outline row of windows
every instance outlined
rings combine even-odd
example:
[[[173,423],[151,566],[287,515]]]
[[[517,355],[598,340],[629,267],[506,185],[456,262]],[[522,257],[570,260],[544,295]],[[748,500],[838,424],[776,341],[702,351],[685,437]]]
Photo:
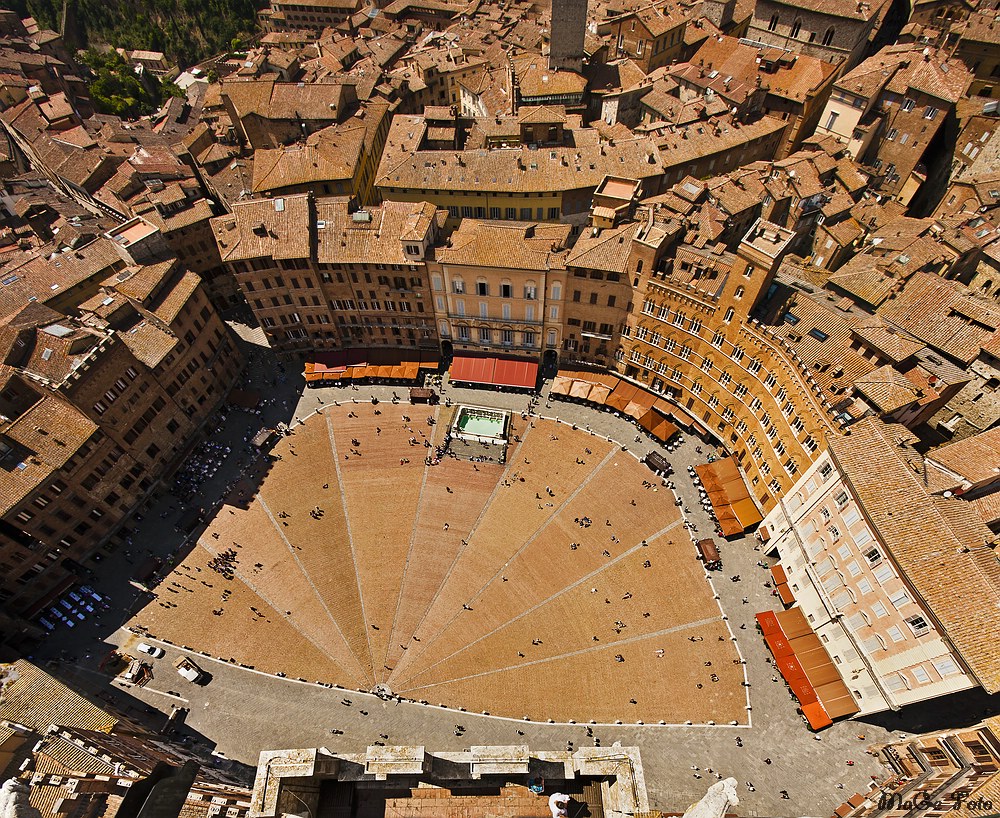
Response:
[[[497,338],[500,344],[506,346],[514,346],[517,333],[511,329],[502,329],[495,331],[488,327],[477,327],[475,335],[476,339],[479,343],[490,344]],[[473,328],[466,325],[456,325],[455,330],[455,338],[461,342],[471,342],[473,337]],[[537,347],[537,333],[530,331],[524,331],[520,333],[521,345],[525,347]],[[447,330],[446,325],[442,324],[442,329]]]
[[[560,207],[539,207],[535,208],[527,207],[507,207],[503,208],[492,206],[488,208],[484,206],[454,205],[448,205],[449,218],[470,218],[500,220],[542,221],[547,220],[558,220],[560,216]]]
[[[484,278],[478,278],[475,285],[475,295],[489,297],[491,293],[490,283]],[[513,284],[508,281],[500,282],[498,294],[500,298],[509,299],[514,297],[514,291]],[[525,300],[537,300],[537,285],[533,282],[527,282],[523,287],[522,293]],[[466,294],[466,286],[463,278],[455,276],[451,280],[453,294]],[[439,289],[440,281],[436,275],[434,281],[434,290]]]

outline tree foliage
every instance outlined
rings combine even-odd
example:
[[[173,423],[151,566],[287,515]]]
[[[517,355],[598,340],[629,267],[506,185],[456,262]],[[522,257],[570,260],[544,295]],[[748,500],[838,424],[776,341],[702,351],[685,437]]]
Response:
[[[151,113],[159,107],[165,91],[158,79],[147,71],[140,75],[115,51],[100,52],[89,49],[81,55],[81,63],[90,69],[92,76],[89,86],[90,97],[96,109],[102,113],[112,114],[126,118],[134,118]]]
[[[68,45],[78,48],[106,46],[161,51],[184,67],[226,50],[234,39],[244,39],[256,29],[256,0],[69,0],[65,34]],[[43,27],[59,30],[62,11],[62,0],[12,0],[13,7],[21,14],[34,16]]]

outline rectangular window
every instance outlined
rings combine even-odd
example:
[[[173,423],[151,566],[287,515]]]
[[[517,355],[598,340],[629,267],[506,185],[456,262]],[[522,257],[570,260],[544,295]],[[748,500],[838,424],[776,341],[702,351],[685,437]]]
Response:
[[[914,635],[919,636],[928,632],[930,629],[929,623],[920,615],[914,615],[906,619],[907,623],[913,631]]]
[[[942,677],[959,672],[959,669],[954,661],[949,656],[941,659],[935,660],[932,663],[935,669]]]
[[[916,681],[921,684],[929,683],[931,680],[929,675],[923,666],[917,666],[910,669]]]
[[[905,640],[905,637],[901,630],[896,626],[890,626],[887,630],[887,634],[892,640],[892,641],[897,643]]]
[[[876,567],[874,571],[874,574],[877,580],[882,584],[892,579],[894,575],[889,565],[883,562],[883,563]]]

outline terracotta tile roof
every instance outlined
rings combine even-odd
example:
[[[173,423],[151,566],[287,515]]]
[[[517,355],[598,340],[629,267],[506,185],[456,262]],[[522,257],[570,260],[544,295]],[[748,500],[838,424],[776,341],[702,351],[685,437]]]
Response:
[[[633,18],[642,23],[654,38],[672,30],[685,22],[685,18],[671,5],[665,2],[658,2],[612,18],[609,22],[613,24]]]
[[[801,103],[813,96],[830,81],[837,71],[836,66],[819,59],[802,55],[787,55],[792,63],[787,67],[780,67],[773,73],[763,72],[758,62],[760,51],[753,46],[743,44],[735,37],[708,38],[691,59],[690,66],[701,71],[699,66],[712,64],[712,71],[718,71],[717,80],[731,77],[737,82],[754,82],[753,78],[760,76],[763,85],[771,95]],[[710,72],[704,71],[708,81]]]
[[[902,374],[889,365],[884,365],[854,380],[854,388],[872,404],[880,414],[886,415],[917,402],[920,396],[916,387]]]
[[[960,362],[969,363],[977,356],[983,347],[995,341],[995,330],[985,327],[961,314],[962,303],[981,305],[987,303],[968,295],[963,285],[930,274],[918,272],[909,279],[904,289],[879,309],[879,316]],[[965,312],[973,311],[966,305]]]
[[[256,194],[323,182],[350,182],[358,170],[365,147],[367,127],[362,123],[353,121],[348,127],[331,126],[311,134],[304,144],[296,144],[274,149],[258,149],[255,153],[253,172],[252,191]]]
[[[310,258],[310,233],[311,209],[309,194],[298,194],[274,199],[233,202],[231,214],[211,220],[222,261],[232,261],[269,256],[276,259]]]
[[[876,57],[883,54],[905,60],[891,78],[887,86],[887,90],[904,96],[911,88],[920,91],[930,96],[953,104],[963,97],[974,77],[960,60],[941,60],[943,54],[934,49],[925,49],[930,52],[924,57],[925,46],[918,44],[914,46],[906,45],[887,46]]]
[[[939,464],[954,474],[959,475],[972,485],[976,485],[990,481],[1000,479],[1000,428],[996,428],[934,449],[927,454],[928,461]]]
[[[993,524],[1000,520],[1000,492],[994,492],[969,502],[977,511],[987,525]]]
[[[566,266],[623,273],[627,272],[628,261],[632,240],[642,225],[637,222],[632,222],[616,228],[603,230],[596,236],[585,231],[577,241],[566,258]]]
[[[114,762],[106,761],[95,753],[88,752],[60,734],[55,734],[44,738],[44,747],[34,756],[39,760],[44,759],[47,773],[61,769],[62,773],[80,773],[96,775],[117,775],[119,766]]]
[[[1000,44],[1000,26],[996,26],[996,16],[995,12],[985,8],[983,11],[973,12],[965,22],[959,28],[961,40],[966,41],[996,45]]]
[[[0,696],[0,719],[22,724],[36,731],[44,733],[53,724],[99,731],[109,733],[118,723],[118,719],[89,701],[27,660],[19,660],[10,664],[0,665],[0,671],[3,675],[3,684]]]
[[[538,224],[522,222],[489,222],[465,218],[451,237],[451,246],[438,251],[437,258],[444,264],[480,266],[493,266],[498,258],[504,258],[506,268],[544,272],[552,268],[564,266],[565,253],[561,249],[566,246],[571,229],[570,225]]]
[[[829,447],[888,553],[903,575],[925,603],[975,677],[989,694],[1000,690],[1000,656],[996,649],[995,634],[1000,632],[1000,565],[991,550],[983,546],[993,538],[977,512],[962,500],[940,498],[929,494],[922,480],[918,455],[898,440],[898,429],[868,418],[853,425],[849,436],[829,438]]]
[[[266,119],[283,120],[336,121],[347,101],[345,93],[352,84],[348,82],[296,83],[278,82],[274,79],[254,79],[250,80],[224,80],[222,84],[222,94],[229,98],[230,102],[241,117],[254,114]]]
[[[48,255],[19,256],[0,269],[0,317],[20,311],[24,306],[33,301],[45,302],[73,287],[99,274],[106,274],[110,268],[125,264],[109,239],[101,238],[84,247],[63,250],[56,255],[51,247],[44,250]]]
[[[156,317],[168,325],[172,325],[180,311],[182,310],[201,283],[201,278],[193,272],[187,270],[178,281],[174,282],[168,291],[162,294],[155,306],[152,310]]]
[[[319,199],[316,204],[317,262],[331,264],[362,263],[399,264],[413,264],[413,259],[404,254],[403,235],[418,243],[422,242],[431,228],[436,211],[432,204],[385,201],[380,207],[366,209],[371,221],[357,221],[349,211],[347,201],[335,199]]]
[[[843,390],[874,369],[876,365],[851,348],[852,332],[860,317],[840,311],[831,303],[798,293],[782,315],[782,322],[773,329],[785,338],[812,373],[816,382],[826,393],[831,402],[839,400],[836,390]],[[798,320],[791,324],[788,312]]]
[[[839,246],[844,247],[848,246],[860,238],[865,235],[865,231],[858,221],[852,217],[848,218],[832,224],[828,222],[824,222],[823,229],[836,241]]]
[[[734,126],[732,117],[727,113],[704,120],[694,122],[684,127],[663,127],[658,132],[649,134],[660,151],[665,169],[675,168],[718,153],[735,154],[740,147],[783,131],[788,124],[774,116],[765,115],[750,123]]]
[[[399,115],[394,118],[376,176],[377,187],[451,191],[474,190],[513,193],[564,191],[596,187],[608,174],[641,180],[662,176],[663,165],[659,152],[650,140],[639,139],[615,143],[614,149],[595,144],[578,144],[575,148],[559,146],[533,150],[525,146],[510,149],[453,151],[417,150],[426,127],[422,116]]]
[[[851,259],[829,278],[830,283],[853,295],[866,304],[877,307],[883,303],[902,286],[902,282],[887,275],[883,269],[875,263],[871,255],[863,254]]]
[[[61,322],[45,328],[39,327],[34,334],[34,342],[29,355],[21,364],[22,369],[55,384],[61,384],[83,361],[91,350],[100,341],[100,335],[94,331],[74,325],[71,320],[65,319]]]
[[[149,320],[142,320],[132,327],[119,333],[118,337],[129,349],[135,357],[150,368],[155,369],[162,361],[178,344],[179,340],[176,336],[172,335]]]
[[[550,70],[546,59],[533,54],[513,58],[514,69],[519,82],[522,98],[579,94],[583,93],[586,87],[586,80],[582,75],[566,70]]]
[[[105,281],[104,286],[112,288],[118,292],[143,304],[160,289],[164,282],[177,268],[179,263],[174,259],[167,259],[162,261],[144,265],[130,267]]]
[[[869,323],[857,326],[853,330],[853,334],[867,345],[877,350],[890,360],[897,363],[915,354],[926,345],[923,342],[895,329],[876,317],[872,317]]]
[[[521,108],[517,117],[517,122],[521,124],[542,124],[567,123],[567,118],[564,106],[544,105],[538,106],[526,106]]]
[[[15,467],[0,471],[0,509],[5,513],[58,471],[95,432],[98,427],[74,407],[51,395],[45,395],[23,414],[0,430],[0,434],[8,444],[13,444],[13,458],[19,461]]]

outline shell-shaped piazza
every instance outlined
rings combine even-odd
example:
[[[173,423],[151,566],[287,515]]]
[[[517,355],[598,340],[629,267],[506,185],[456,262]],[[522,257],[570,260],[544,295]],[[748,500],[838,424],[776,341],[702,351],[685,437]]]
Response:
[[[274,460],[258,482],[243,481],[202,532],[196,545],[157,589],[157,598],[134,618],[153,636],[272,673],[370,690],[380,685],[411,699],[532,720],[667,723],[745,720],[743,669],[671,493],[622,446],[553,420],[526,421],[514,415],[506,464],[445,457],[438,465],[426,465],[424,439],[440,444],[456,409],[384,404],[327,406],[277,443]]]

